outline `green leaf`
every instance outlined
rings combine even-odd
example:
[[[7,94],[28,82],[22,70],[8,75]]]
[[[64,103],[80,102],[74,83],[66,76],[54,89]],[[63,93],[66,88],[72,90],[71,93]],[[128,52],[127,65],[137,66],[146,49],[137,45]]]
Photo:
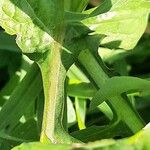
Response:
[[[109,120],[113,120],[114,116],[113,112],[106,102],[102,102],[104,103],[101,103],[98,107],[99,110],[105,114],[108,119],[109,117]]]
[[[73,150],[71,149],[78,150],[114,150],[123,150],[127,149],[136,150],[149,150],[150,146],[149,141],[150,143],[150,130],[147,126],[145,129],[143,129],[139,132],[133,136],[131,137],[119,140],[107,139],[99,141],[87,143],[88,144],[75,144],[71,145],[61,144],[43,144],[35,142],[36,143],[27,143],[21,144],[21,145],[14,148],[11,150],[29,150],[27,149],[34,150],[47,150],[51,149],[62,150]]]
[[[62,11],[59,9],[58,13],[57,11],[59,6],[58,5],[54,5],[54,1],[58,0],[54,0],[50,2],[48,0],[32,1],[27,1],[23,0],[19,1],[11,0],[1,0],[0,3],[0,25],[4,28],[6,32],[12,35],[16,34],[18,36],[17,37],[16,41],[18,45],[24,53],[30,53],[37,52],[42,53],[48,50],[50,50],[51,46],[51,43],[55,41],[52,37],[56,31],[56,26],[60,25],[61,20],[62,22],[62,17],[59,17],[63,15]],[[62,5],[62,2],[58,1],[59,5]],[[57,12],[57,17],[52,14],[56,14]],[[55,37],[56,39],[56,34]]]
[[[96,88],[90,83],[89,84],[89,80],[85,75],[77,66],[73,65],[69,68],[69,69],[67,73],[67,75],[69,78],[69,82],[67,86],[67,94],[70,96],[83,98],[92,97],[95,92]]]
[[[74,63],[69,69],[67,73],[67,77],[68,76],[70,80],[69,83],[72,82],[70,83],[75,83],[78,82],[76,83],[81,82],[89,82],[88,78],[86,76],[79,68],[80,67],[77,67]]]
[[[139,91],[141,95],[149,93],[150,89],[150,82],[147,80],[142,79],[134,77],[126,77],[120,76],[122,77],[113,77],[107,80],[100,90],[98,91],[91,102],[91,109],[93,109],[100,104],[105,101],[111,98],[119,95],[126,92],[134,92]]]
[[[28,106],[32,105],[32,104],[41,90],[42,90],[41,81],[40,77],[41,78],[37,65],[33,64],[33,65],[30,70],[19,85],[16,87],[10,96],[9,100],[5,103],[0,112],[0,123],[1,121],[0,127],[1,131],[10,132],[18,123],[20,118],[25,114],[28,109]],[[11,112],[9,115],[8,112]],[[36,75],[36,79],[35,77]]]
[[[116,60],[121,59],[129,55],[131,51],[127,51],[122,49],[112,49],[100,47],[98,50],[98,52],[100,56],[104,62],[107,62],[111,64],[116,61]]]
[[[4,67],[8,67],[8,72],[11,77],[18,69],[21,63],[21,55],[20,53],[12,52],[14,51],[9,52],[11,51],[7,51],[5,49],[1,50],[0,51],[0,68]]]
[[[39,137],[37,129],[37,123],[35,119],[31,117],[31,118],[27,120],[23,123],[18,123],[16,127],[11,131],[10,135],[24,140],[24,142],[29,141],[35,141],[39,140]]]
[[[84,98],[89,98],[93,97],[96,91],[96,89],[93,85],[89,83],[82,82],[80,83],[75,83],[71,84],[71,82],[67,87],[67,91],[69,96]]]
[[[30,150],[28,149],[33,150],[48,150],[52,149],[59,150],[70,150],[71,146],[70,145],[56,144],[58,145],[52,144],[44,144],[36,142],[35,143],[31,143],[27,144],[29,143],[24,143],[19,146],[12,149],[13,150]]]
[[[15,41],[15,37],[13,36],[11,36],[7,34],[4,32],[0,32],[0,49],[3,50],[7,50],[15,52],[18,52],[19,54],[20,50],[16,44]]]
[[[73,104],[70,98],[68,96],[67,98],[67,115],[68,127],[69,127],[74,124],[76,123],[76,117],[75,110],[73,106]]]
[[[76,116],[77,117],[78,125],[79,129],[81,130],[86,128],[85,124],[86,110],[86,99],[82,99],[77,97],[75,97],[75,102]]]
[[[43,89],[41,93],[39,93],[39,94],[36,101],[37,105],[36,106],[36,110],[37,122],[38,134],[40,135],[41,134],[42,124],[43,117],[44,103],[44,94]]]
[[[83,20],[82,22],[90,28],[95,33],[103,35],[101,39],[100,44],[108,48],[116,48],[129,49],[133,49],[144,32],[146,28],[147,24],[150,7],[150,3],[149,1],[141,0],[133,0],[135,1],[129,0],[124,0],[120,1],[118,0],[112,2],[112,6],[110,10],[106,12],[101,14],[101,10],[106,8],[105,4],[103,9],[102,5],[99,7],[102,9],[97,8],[96,16]]]
[[[123,131],[123,129],[122,125],[124,125],[120,122],[116,121],[117,122],[114,122],[108,125],[100,126],[93,125],[82,130],[73,132],[70,134],[74,137],[77,138],[83,142],[90,142],[100,140],[102,139],[113,138],[116,136],[122,136],[125,134],[123,133],[125,129],[127,133],[127,129],[125,127]]]
[[[32,62],[33,61],[31,61],[24,55],[22,55],[21,65],[16,72],[12,75],[10,75],[11,77],[4,87],[2,89],[0,92],[0,105],[2,106],[7,99],[9,99],[10,96],[16,87],[22,80],[26,74],[30,69]],[[15,60],[16,60],[14,56],[13,56],[11,51],[9,54],[6,50],[5,54],[6,53],[3,57],[3,58],[7,58],[6,56],[12,55],[10,56],[13,57],[14,61]],[[18,57],[18,55],[15,56]],[[14,64],[13,65],[14,67]]]

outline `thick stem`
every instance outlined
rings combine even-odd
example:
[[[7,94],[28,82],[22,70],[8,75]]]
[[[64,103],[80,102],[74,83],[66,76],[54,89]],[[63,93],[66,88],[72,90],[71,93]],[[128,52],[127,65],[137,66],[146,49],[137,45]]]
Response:
[[[138,131],[145,126],[144,125],[144,124],[140,117],[134,109],[130,104],[130,103],[120,96],[115,96],[117,97],[112,98],[109,100],[108,100],[111,105],[119,117],[130,129],[133,133],[137,132]],[[99,63],[89,50],[86,50],[81,52],[78,58],[79,61],[88,72],[99,88],[102,86],[109,77],[103,70],[100,65]]]
[[[63,124],[64,120],[64,116],[65,100],[64,87],[66,75],[66,71],[62,63],[61,58],[61,49],[58,45],[58,43],[55,43],[51,51],[47,56],[46,60],[42,63],[40,65],[41,70],[43,79],[44,93],[45,97],[44,112],[42,129],[41,138],[41,142],[48,142],[49,140],[53,143],[68,143],[77,142],[74,138],[69,135],[66,131]]]

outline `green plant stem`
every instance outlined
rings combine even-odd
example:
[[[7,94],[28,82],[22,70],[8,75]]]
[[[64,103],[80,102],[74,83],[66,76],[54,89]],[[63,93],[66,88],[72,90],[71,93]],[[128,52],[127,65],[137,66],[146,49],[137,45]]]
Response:
[[[64,124],[64,116],[65,100],[66,100],[64,90],[65,81],[66,75],[66,71],[62,63],[61,58],[61,49],[57,44],[59,43],[55,43],[51,51],[47,56],[46,60],[42,63],[40,65],[41,70],[43,79],[44,93],[45,97],[44,112],[42,129],[41,138],[41,142],[46,143],[51,141],[53,143],[68,143],[77,142],[74,138],[69,135],[65,129],[66,127],[66,121]]]
[[[145,126],[144,125],[144,124],[140,117],[137,113],[132,107],[130,103],[127,101],[121,96],[117,96],[108,100],[108,101],[111,105],[112,106],[114,111],[115,111],[119,118],[118,119],[122,120],[129,128],[132,132],[133,133],[137,132],[138,131]],[[81,52],[78,58],[79,61],[88,72],[92,78],[95,82],[98,87],[98,88],[102,88],[101,87],[109,77],[103,70],[100,65],[99,63],[93,55],[89,50],[85,50]]]

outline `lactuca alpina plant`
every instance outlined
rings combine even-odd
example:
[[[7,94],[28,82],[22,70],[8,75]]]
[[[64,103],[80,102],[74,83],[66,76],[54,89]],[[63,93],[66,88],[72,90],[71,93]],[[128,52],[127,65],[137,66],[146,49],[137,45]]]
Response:
[[[145,0],[111,0],[106,0],[97,7],[87,10],[85,9],[88,4],[88,0],[76,0],[70,1],[64,0],[38,0],[34,1],[28,0],[23,0],[19,1],[15,0],[0,0],[0,25],[8,34],[17,35],[16,42],[22,51],[22,53],[32,60],[34,61],[30,71],[24,80],[25,83],[21,85],[22,89],[19,90],[23,93],[29,84],[34,75],[36,76],[35,85],[40,85],[36,92],[31,94],[37,96],[36,94],[41,92],[40,74],[35,72],[39,70],[36,65],[37,63],[41,71],[44,93],[44,106],[41,132],[40,139],[40,143],[62,143],[67,144],[93,141],[98,139],[119,136],[122,134],[121,130],[124,130],[124,134],[128,136],[135,133],[143,128],[145,124],[129,100],[128,94],[138,92],[140,96],[148,95],[150,90],[150,81],[143,79],[132,77],[117,76],[113,77],[108,73],[108,69],[104,64],[98,53],[98,49],[105,48],[119,50],[129,50],[134,48],[144,32],[147,25],[148,17],[150,10],[150,2]],[[84,122],[85,116],[80,119],[80,112],[77,116],[80,127],[86,129],[73,132],[69,135],[67,120],[67,94],[69,95],[66,90],[69,85],[67,74],[70,70],[74,63],[84,74],[84,75],[90,84],[88,88],[91,88],[93,95],[86,95],[83,97],[91,100],[89,111],[91,111],[97,107],[106,115],[109,120],[109,124],[104,127],[85,127]],[[70,91],[75,94],[76,105],[81,97],[84,89],[80,92],[80,96],[73,90]],[[1,130],[12,128],[10,123],[7,122],[0,126]],[[8,111],[10,107],[8,103],[5,108],[2,108],[1,113],[2,115]],[[84,110],[86,102],[79,102],[79,105],[83,105]],[[11,105],[16,105],[16,101]],[[21,113],[17,118],[21,117]]]

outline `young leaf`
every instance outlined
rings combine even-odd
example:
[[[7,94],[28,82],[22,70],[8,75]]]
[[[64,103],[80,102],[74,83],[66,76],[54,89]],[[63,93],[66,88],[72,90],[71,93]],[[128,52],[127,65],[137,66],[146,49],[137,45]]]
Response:
[[[91,102],[91,109],[93,109],[104,101],[113,97],[117,96],[121,94],[129,91],[134,92],[139,91],[140,93],[141,94],[146,92],[146,93],[150,92],[150,82],[147,80],[142,79],[134,77],[126,77],[120,76],[122,77],[113,77],[107,80],[100,90],[98,91]]]
[[[105,9],[105,3],[98,8],[97,8],[96,12],[96,16],[89,18],[86,19],[82,21],[83,23],[96,33],[99,34],[103,35],[100,44],[108,48],[116,48],[129,49],[133,49],[141,37],[145,30],[147,25],[148,17],[150,10],[150,3],[149,1],[141,0],[137,0],[131,1],[133,0],[126,0],[120,1],[116,0],[118,1],[112,1],[112,6],[110,10],[106,12],[101,14],[101,10]],[[95,13],[93,12],[94,13],[90,15],[92,15]]]
[[[48,2],[47,0],[43,1],[29,1],[21,0],[23,1],[7,0],[1,0],[0,3],[0,25],[4,28],[6,32],[12,35],[16,34],[17,36],[16,42],[24,53],[30,53],[37,52],[42,53],[48,50],[50,50],[51,44],[53,42],[54,30],[56,25],[60,23],[60,18],[55,17],[51,14],[55,14],[55,13],[57,9],[53,6],[54,1]],[[62,13],[60,9],[59,14]],[[49,18],[51,19],[46,19]]]

